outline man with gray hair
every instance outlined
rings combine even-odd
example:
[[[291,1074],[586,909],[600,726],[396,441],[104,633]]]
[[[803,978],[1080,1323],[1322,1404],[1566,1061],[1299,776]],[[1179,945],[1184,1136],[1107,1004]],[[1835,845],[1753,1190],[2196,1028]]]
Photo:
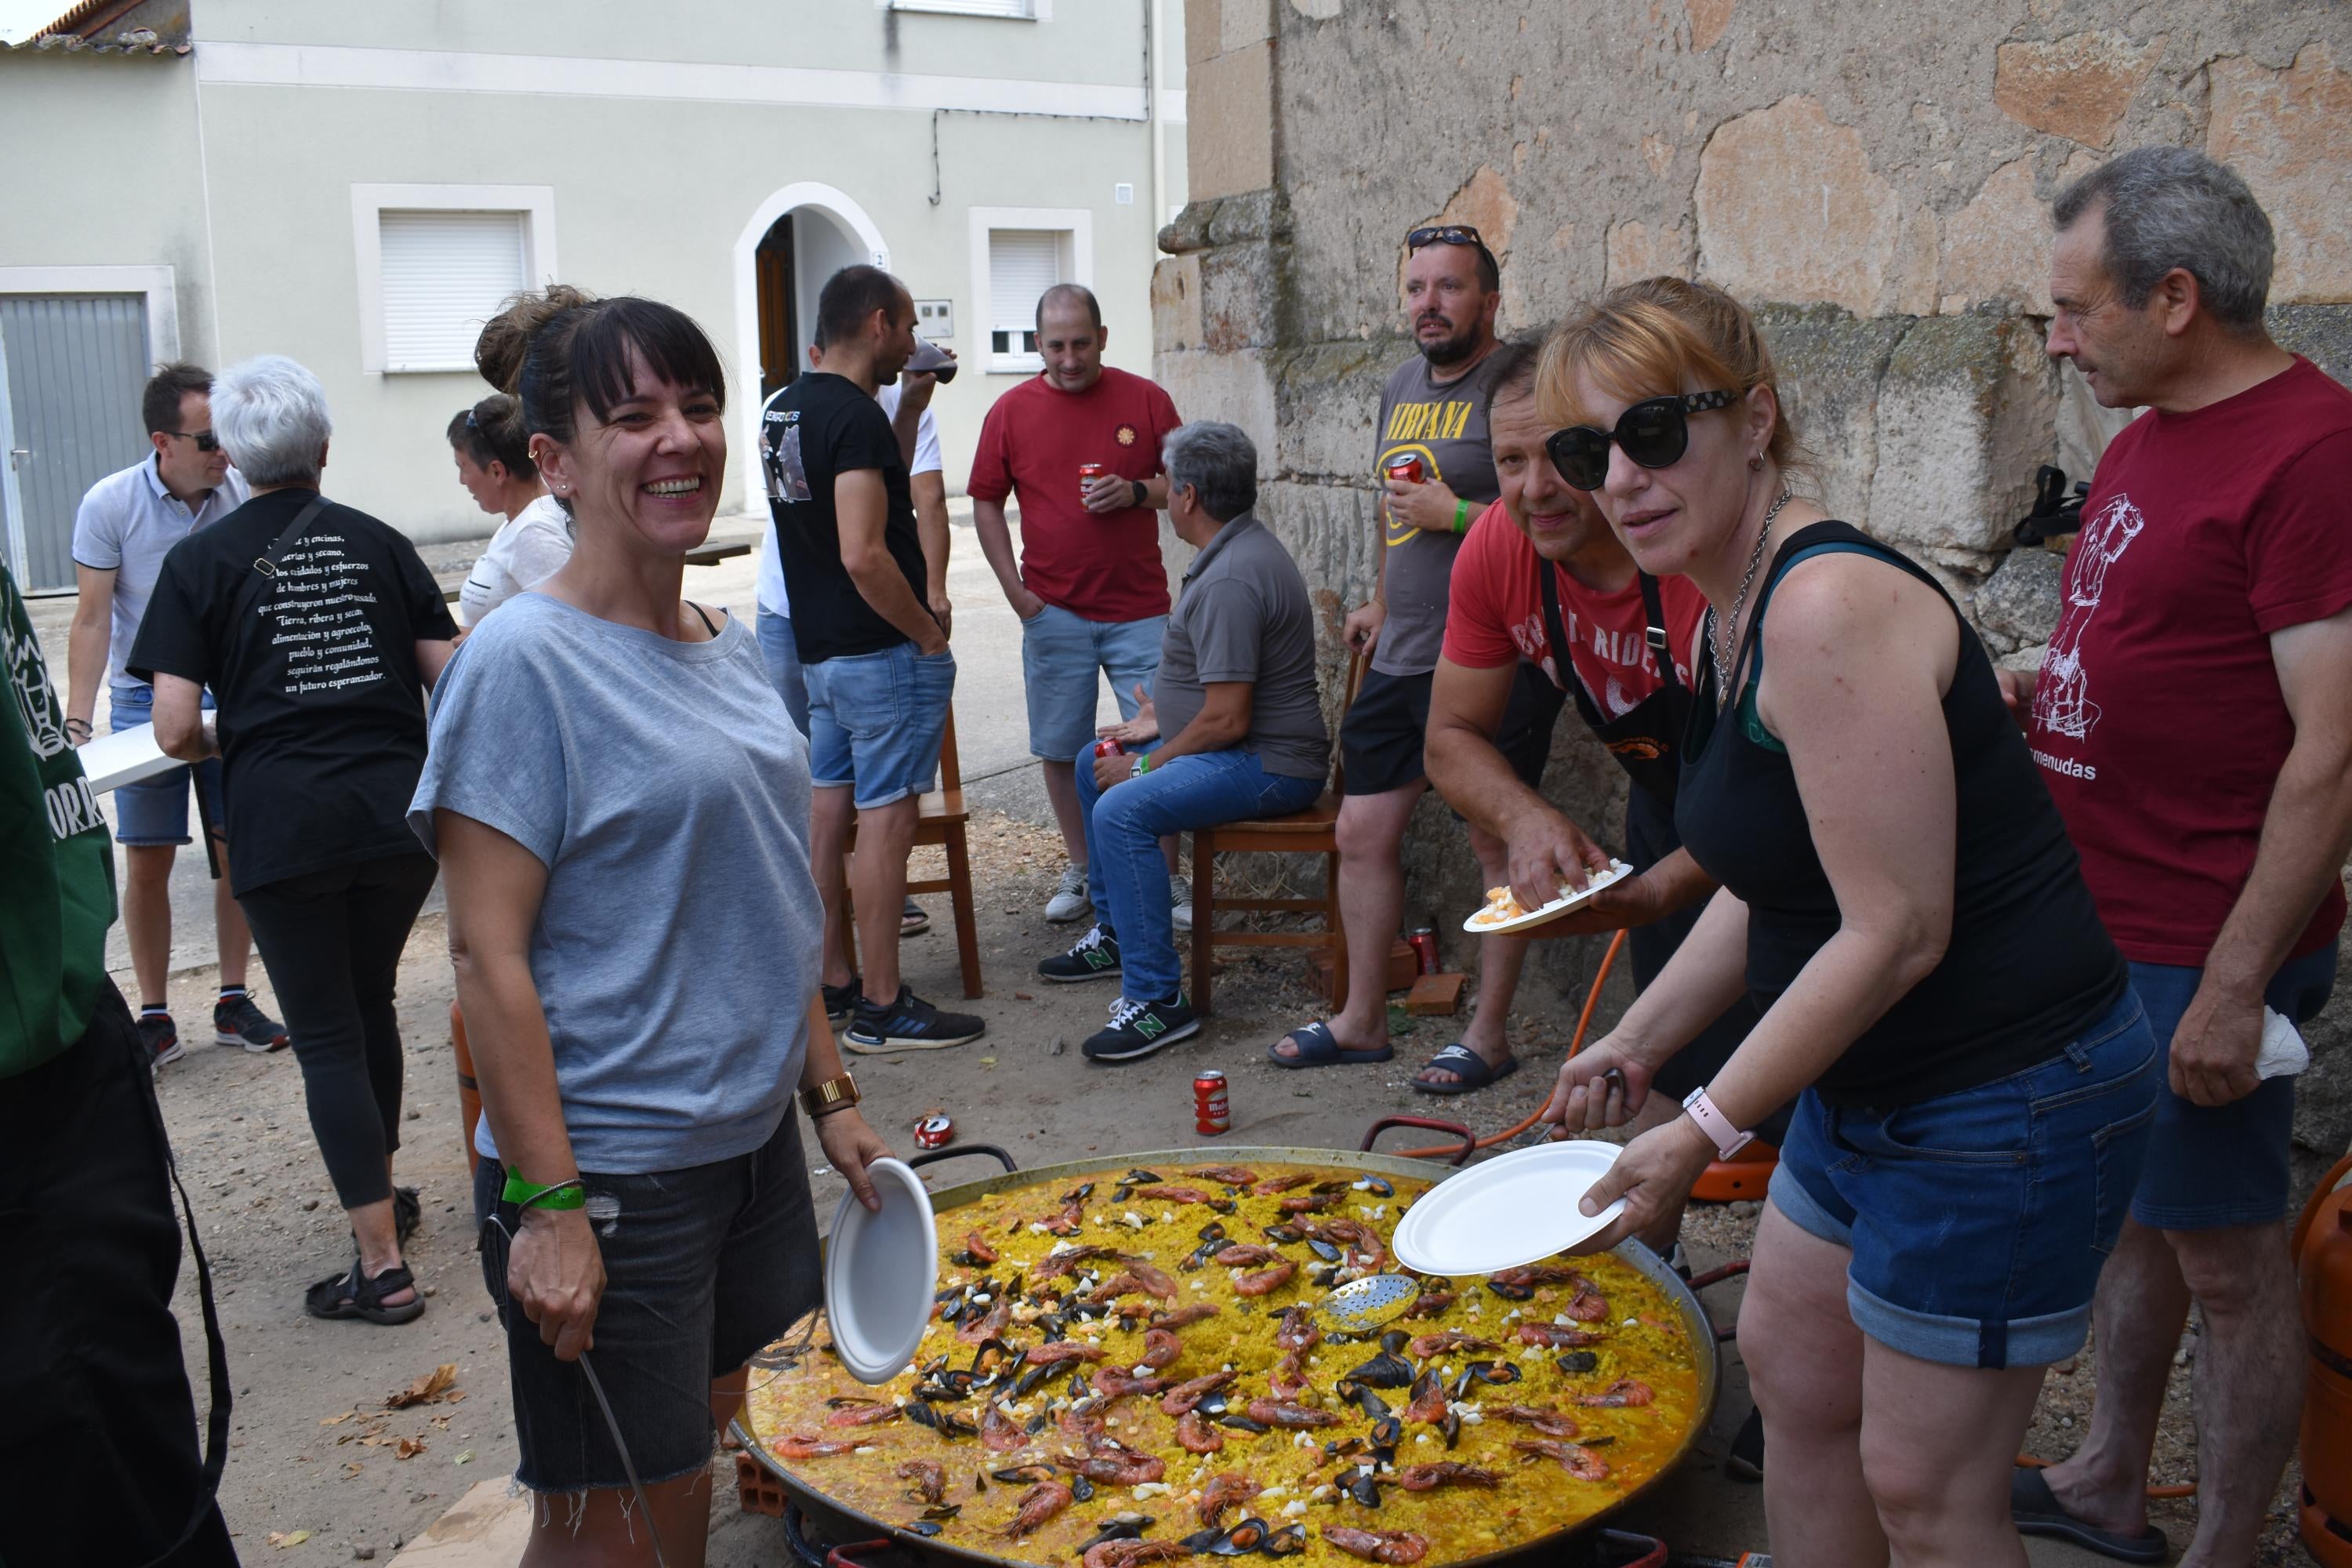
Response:
[[[2088,1438],[2063,1464],[2015,1474],[2011,1510],[2025,1531],[2062,1535],[2123,1561],[2161,1562],[2168,1543],[2146,1520],[2145,1483],[2168,1377],[2192,1296],[2203,1315],[2195,1369],[2199,1498],[2197,1533],[2179,1562],[2199,1568],[2249,1563],[2295,1436],[2305,1368],[2296,1287],[2283,1226],[2291,1207],[2289,1141],[2302,1048],[2290,1026],[2315,1016],[2331,993],[2346,901],[2339,879],[2352,833],[2352,392],[2270,340],[2263,321],[2273,256],[2271,224],[2238,174],[2192,151],[2154,146],[2127,153],[2068,186],[2056,200],[2049,353],[2073,362],[2104,406],[2147,408],[2102,456],[2068,565],[2059,625],[2035,678],[2012,678],[2010,694],[2168,1064],[2151,1150],[2095,1303],[2098,1397]]]
[[[1108,1026],[1083,1042],[1087,1058],[1112,1063],[1136,1059],[1198,1031],[1200,1020],[1182,994],[1160,838],[1181,831],[1302,810],[1321,795],[1328,767],[1328,737],[1317,691],[1313,614],[1303,578],[1285,547],[1251,512],[1256,495],[1256,453],[1246,434],[1230,424],[1195,421],[1169,433],[1163,447],[1170,514],[1178,536],[1197,550],[1166,625],[1152,699],[1130,719],[1100,731],[1121,747],[1101,756],[1088,744],[1075,758],[1095,923],[1070,951],[1041,962],[1040,975],[1058,982],[1118,978],[1123,993]]]

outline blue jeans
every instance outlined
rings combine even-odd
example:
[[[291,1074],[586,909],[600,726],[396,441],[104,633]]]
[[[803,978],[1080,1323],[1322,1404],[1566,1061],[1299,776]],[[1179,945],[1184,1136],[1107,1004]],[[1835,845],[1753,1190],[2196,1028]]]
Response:
[[[2175,1095],[2168,1084],[2169,1043],[2201,980],[2201,968],[2132,963],[2129,966],[2135,990],[2141,994],[2160,1047],[2158,1108],[2152,1150],[2133,1201],[2132,1216],[2145,1226],[2180,1230],[2251,1226],[2271,1223],[2294,1212],[2289,1161],[2295,1081],[2291,1076],[2264,1079],[2252,1094],[2224,1106],[2201,1107]],[[2265,990],[2264,1004],[2299,1026],[2319,1013],[2332,991],[2337,954],[2332,946],[2283,964]]]
[[[793,722],[804,738],[809,734],[810,721],[808,691],[790,618],[762,608],[758,611],[756,620],[757,638],[768,672]]]
[[[1889,1110],[1829,1106],[1811,1089],[1801,1095],[1769,1190],[1771,1203],[1802,1230],[1850,1251],[1846,1303],[1854,1326],[1879,1342],[1920,1359],[1959,1367],[1997,1368],[2049,1364],[2074,1353],[2085,1341],[2097,1277],[2118,1236],[2150,1145],[2161,1058],[2139,998],[2128,989],[2108,1013],[2044,1061],[1989,1083]]]
[[[1123,995],[1133,1001],[1172,1002],[1181,995],[1181,969],[1174,943],[1167,866],[1159,841],[1168,834],[1234,821],[1286,815],[1306,808],[1321,795],[1325,780],[1268,773],[1255,752],[1239,749],[1177,757],[1104,793],[1096,786],[1091,744],[1076,757],[1076,781],[1088,851],[1088,894],[1098,916],[1118,937]]]
[[[950,651],[919,656],[909,641],[874,653],[838,657],[802,667],[809,695],[811,766],[814,788],[852,786],[854,805],[860,809],[878,808],[928,790],[936,773],[958,667]]]
[[[1049,605],[1023,623],[1023,668],[1032,755],[1049,760],[1065,759],[1090,744],[1095,735],[1099,672],[1108,677],[1121,718],[1132,720],[1139,706],[1132,689],[1139,683],[1149,689],[1155,679],[1167,623],[1165,615],[1129,622],[1093,622],[1059,606]]]
[[[195,787],[203,792],[203,806],[215,831],[226,835],[221,760],[215,756],[191,767],[183,766],[113,791],[117,825],[116,842],[126,847],[181,846],[192,843],[188,816],[189,789],[192,774]],[[117,732],[152,722],[152,689],[147,686],[135,696],[109,691],[109,731]],[[216,704],[207,690],[201,699],[201,710],[213,711]]]

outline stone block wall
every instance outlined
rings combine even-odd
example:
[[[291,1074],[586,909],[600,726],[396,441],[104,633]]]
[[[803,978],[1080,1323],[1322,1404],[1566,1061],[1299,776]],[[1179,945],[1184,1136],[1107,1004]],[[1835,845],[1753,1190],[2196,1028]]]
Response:
[[[1533,333],[1596,289],[1658,271],[1696,272],[1755,306],[1774,346],[1819,489],[1833,510],[1900,544],[1937,570],[1998,657],[2030,665],[2055,623],[2060,558],[2009,542],[2044,461],[2084,478],[2124,416],[2096,407],[2076,376],[2046,359],[2048,202],[2063,183],[2120,150],[2153,142],[2199,146],[2241,169],[2280,233],[2273,331],[2340,379],[2352,379],[2352,12],[2337,0],[2218,5],[2208,0],[2006,0],[1969,7],[1861,0],[1187,0],[1192,205],[1164,231],[1153,293],[1158,373],[1185,415],[1239,422],[1265,455],[1262,512],[1297,556],[1326,620],[1327,667],[1336,703],[1339,618],[1369,592],[1375,573],[1371,423],[1381,380],[1407,353],[1399,299],[1406,229],[1431,220],[1475,224],[1502,260],[1505,331]],[[1478,879],[1457,824],[1433,801],[1407,845],[1412,910],[1471,908]],[[1618,839],[1622,785],[1570,716],[1564,719],[1547,791],[1611,842]],[[2352,1134],[2352,1054],[2324,1051],[2352,1033],[2352,1003],[2314,1032],[2327,1058],[2310,1081],[2303,1133],[2313,1147],[2339,1152]],[[1546,943],[1525,995],[1580,994],[1594,943]]]

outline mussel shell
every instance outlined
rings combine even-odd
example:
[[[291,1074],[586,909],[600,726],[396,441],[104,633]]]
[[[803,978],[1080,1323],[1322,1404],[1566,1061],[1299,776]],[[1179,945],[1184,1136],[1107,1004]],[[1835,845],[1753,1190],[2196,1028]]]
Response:
[[[1071,1399],[1084,1399],[1089,1397],[1093,1391],[1085,1371],[1082,1367],[1073,1373],[1066,1387]]]
[[[1327,1194],[1347,1191],[1352,1184],[1352,1180],[1348,1178],[1334,1178],[1314,1184],[1308,1190],[1315,1194]]]
[[[950,1325],[960,1322],[970,1309],[970,1302],[960,1298],[946,1302],[940,1313],[940,1321]]]
[[[1092,1481],[1083,1475],[1075,1475],[1071,1483],[1071,1489],[1074,1500],[1083,1502],[1090,1500],[1095,1494],[1096,1489]]]
[[[954,1519],[960,1514],[962,1504],[958,1503],[944,1503],[926,1508],[919,1517],[926,1521],[942,1521]]]
[[[1038,1363],[1024,1366],[1010,1385],[1013,1398],[1019,1399],[1024,1398],[1055,1370],[1050,1363]]]
[[[1454,1397],[1458,1400],[1465,1397],[1472,1384],[1503,1385],[1519,1382],[1521,1374],[1517,1366],[1512,1363],[1496,1361],[1467,1363],[1455,1381]]]
[[[1410,1362],[1391,1352],[1384,1352],[1351,1369],[1341,1381],[1360,1386],[1395,1389],[1407,1387],[1414,1381],[1415,1372]]]
[[[1309,1267],[1307,1272],[1308,1280],[1318,1288],[1327,1291],[1338,1288],[1340,1268],[1335,1264],[1318,1264]]]
[[[837,1395],[827,1398],[824,1402],[827,1408],[836,1410],[846,1408],[873,1406],[883,1403],[880,1399],[869,1396]]]
[[[1327,1459],[1333,1460],[1366,1455],[1370,1451],[1370,1441],[1360,1434],[1348,1437],[1331,1440],[1324,1445],[1323,1450]]]
[[[1165,1179],[1159,1173],[1139,1168],[1129,1170],[1122,1179],[1123,1183],[1137,1184],[1162,1184]]]
[[[1109,1195],[1111,1202],[1123,1205],[1130,1199],[1134,1190],[1132,1185],[1123,1184],[1113,1188]]]
[[[1095,1190],[1096,1184],[1090,1182],[1082,1184],[1063,1195],[1058,1201],[1065,1205],[1082,1204],[1090,1197]]]
[[[950,1261],[961,1267],[971,1268],[984,1267],[988,1260],[982,1259],[968,1249],[960,1249],[950,1255]]]
[[[1050,1424],[1049,1416],[1046,1412],[1040,1410],[1024,1426],[1024,1432],[1032,1436],[1045,1433]]]
[[[1319,1238],[1310,1237],[1307,1239],[1307,1247],[1318,1258],[1328,1262],[1338,1262],[1343,1256],[1342,1249]]]
[[[1255,1435],[1261,1435],[1272,1429],[1267,1426],[1244,1415],[1234,1413],[1229,1410],[1213,1418],[1221,1426]]]
[[[1594,1372],[1598,1366],[1597,1353],[1588,1350],[1577,1350],[1565,1352],[1556,1360],[1556,1364],[1562,1372],[1572,1375],[1586,1374]]]
[[[1076,1553],[1080,1555],[1094,1546],[1111,1541],[1140,1539],[1144,1531],[1155,1521],[1148,1516],[1129,1513],[1116,1516],[1102,1524],[1096,1534],[1076,1549]]]
[[[1202,1226],[1195,1234],[1203,1242],[1226,1239],[1227,1235],[1226,1229],[1220,1221],[1212,1221]]]
[[[1269,1240],[1282,1244],[1294,1244],[1306,1239],[1305,1233],[1294,1225],[1285,1222],[1278,1222],[1262,1227],[1263,1233]]]
[[[1534,1291],[1533,1286],[1498,1282],[1490,1280],[1486,1283],[1486,1289],[1501,1299],[1517,1302],[1523,1302],[1533,1299]]]
[[[1182,1539],[1181,1545],[1194,1552],[1231,1557],[1249,1554],[1258,1551],[1272,1531],[1264,1520],[1253,1517],[1239,1521],[1225,1530],[1205,1530]]]
[[[1601,1447],[1613,1444],[1618,1438],[1613,1435],[1585,1436],[1579,1439],[1580,1446],[1590,1448]]]
[[[1358,1384],[1348,1391],[1348,1396],[1378,1428],[1378,1423],[1391,1419],[1390,1406],[1369,1386]]]
[[[977,1346],[971,1366],[971,1372],[975,1379],[1003,1370],[1009,1362],[1017,1359],[1018,1352],[1001,1339],[992,1336]]]
[[[1334,1479],[1353,1500],[1364,1507],[1377,1509],[1381,1507],[1381,1497],[1375,1473],[1370,1465],[1359,1467]]]
[[[904,1528],[912,1533],[926,1537],[935,1537],[941,1533],[943,1526],[938,1522],[926,1519],[919,1519],[908,1523]]]
[[[1458,1414],[1449,1407],[1439,1423],[1444,1447],[1449,1450],[1454,1449],[1459,1437],[1462,1424]]]
[[[1218,1214],[1230,1215],[1236,1213],[1237,1205],[1230,1199],[1217,1198],[1209,1198],[1206,1205]]]
[[[1308,1543],[1304,1523],[1292,1522],[1270,1532],[1259,1548],[1262,1553],[1269,1556],[1279,1557],[1299,1554],[1306,1551]]]
[[[1055,1467],[1047,1463],[1033,1461],[988,1472],[991,1478],[1002,1483],[1031,1485],[1052,1479],[1056,1472]]]
[[[1391,1415],[1376,1420],[1370,1433],[1370,1440],[1377,1448],[1393,1449],[1402,1439],[1402,1421]]]
[[[1223,1415],[1229,1409],[1230,1404],[1227,1394],[1221,1388],[1206,1394],[1196,1403],[1195,1407],[1205,1418],[1213,1418]]]
[[[1393,1185],[1387,1180],[1378,1175],[1368,1175],[1350,1184],[1369,1191],[1381,1197],[1387,1198],[1395,1196]]]

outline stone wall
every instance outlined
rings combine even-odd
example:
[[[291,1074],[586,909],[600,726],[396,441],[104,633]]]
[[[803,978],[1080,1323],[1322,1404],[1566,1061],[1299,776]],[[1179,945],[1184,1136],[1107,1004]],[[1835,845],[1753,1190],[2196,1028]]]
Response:
[[[1375,571],[1371,421],[1381,379],[1410,351],[1401,322],[1402,235],[1423,221],[1475,223],[1502,260],[1505,330],[1534,331],[1593,290],[1658,271],[1696,272],[1756,305],[1773,342],[1822,491],[1835,511],[1902,545],[1938,571],[1998,656],[2031,664],[2055,619],[2060,558],[2009,547],[2042,462],[2084,477],[2119,422],[2043,356],[2049,200],[2062,184],[2120,149],[2154,142],[2200,146],[2240,168],[2280,230],[2273,329],[2339,378],[2352,378],[2352,213],[2343,174],[2352,150],[2352,11],[2336,0],[2221,6],[2206,0],[2019,0],[1937,7],[1863,0],[1187,0],[1192,205],[1164,231],[1153,289],[1158,374],[1186,415],[1235,420],[1266,454],[1261,510],[1298,558],[1326,620],[1327,666],[1337,686],[1339,618],[1368,592]],[[1471,908],[1478,879],[1457,826],[1431,801],[1407,848],[1412,910]],[[1549,792],[1613,842],[1623,788],[1571,718],[1563,721]],[[2339,1151],[2352,1133],[2352,1053],[2332,1054],[2311,1079],[2303,1132],[2312,1146]],[[1531,968],[1527,1001],[1580,994],[1597,944],[1561,942]],[[2314,1032],[2324,1047],[2352,1033],[2350,1006]]]

